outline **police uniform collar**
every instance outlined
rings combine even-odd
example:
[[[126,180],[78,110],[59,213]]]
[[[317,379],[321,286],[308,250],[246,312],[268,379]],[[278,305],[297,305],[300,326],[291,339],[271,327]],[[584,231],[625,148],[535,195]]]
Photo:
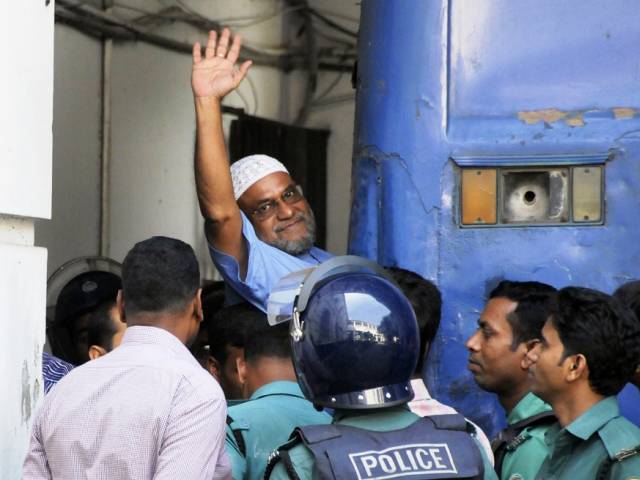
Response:
[[[507,423],[510,425],[514,424],[532,416],[547,411],[552,411],[552,407],[534,394],[530,392],[520,400],[507,416]]]
[[[275,395],[286,395],[295,396],[301,398],[305,398],[298,384],[292,381],[276,381],[264,385],[257,389],[251,396],[249,400],[255,400],[266,396]]]
[[[397,405],[392,407],[369,409],[345,410],[347,409],[336,409],[333,416],[334,422],[346,420],[351,418],[366,417],[376,414],[384,414],[405,412],[411,412],[407,403],[401,405]]]
[[[597,403],[569,424],[565,429],[574,436],[585,441],[612,419],[619,416],[619,409],[616,398],[612,396],[604,399]]]

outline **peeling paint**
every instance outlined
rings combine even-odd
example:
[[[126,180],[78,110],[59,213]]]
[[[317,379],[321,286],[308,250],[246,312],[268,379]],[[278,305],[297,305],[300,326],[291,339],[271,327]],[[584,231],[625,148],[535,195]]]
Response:
[[[528,111],[522,111],[518,112],[518,118],[527,124],[532,125],[541,122],[552,123],[564,118],[568,115],[568,113],[554,108],[549,109],[545,109]]]
[[[32,399],[30,387],[30,378],[28,365],[26,360],[23,361],[21,384],[21,402],[22,406],[21,413],[21,418],[22,424],[26,424],[30,420],[32,412],[32,404],[31,399]]]
[[[421,106],[422,105],[428,109],[433,110],[434,106],[428,99],[424,97],[420,97],[415,100],[416,106],[416,117],[418,120],[421,116],[420,108]]]
[[[583,118],[584,114],[583,112],[578,112],[571,117],[566,119],[565,122],[568,125],[572,127],[582,127],[586,124],[585,123]]]
[[[637,112],[637,110],[633,108],[624,107],[620,107],[618,108],[614,108],[612,109],[614,116],[614,118],[618,120],[621,119],[630,119],[634,117]]]
[[[584,117],[584,111],[564,111],[554,108],[528,111],[522,111],[518,112],[518,118],[525,123],[529,125],[533,125],[543,121],[545,130],[553,128],[551,124],[563,119],[565,124],[572,127],[581,127],[585,126]]]

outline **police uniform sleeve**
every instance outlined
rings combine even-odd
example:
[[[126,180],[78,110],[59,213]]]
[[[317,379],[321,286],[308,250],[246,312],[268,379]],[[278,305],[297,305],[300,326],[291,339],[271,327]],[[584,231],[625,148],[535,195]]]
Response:
[[[236,438],[230,426],[227,423],[226,431],[225,448],[231,463],[233,480],[242,480],[246,473],[247,466],[246,459],[237,443]]]
[[[300,444],[292,448],[288,451],[290,462],[290,468],[294,469],[295,473],[300,480],[310,480],[316,478],[313,474],[314,470],[314,460],[312,455],[304,445]],[[270,474],[267,478],[277,480],[297,480],[288,473],[286,463],[282,460],[278,460]]]

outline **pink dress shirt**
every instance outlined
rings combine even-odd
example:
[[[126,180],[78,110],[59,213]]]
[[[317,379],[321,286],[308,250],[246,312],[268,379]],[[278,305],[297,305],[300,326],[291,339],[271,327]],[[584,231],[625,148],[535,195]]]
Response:
[[[230,464],[225,452],[226,404],[222,390],[212,377],[202,368],[183,344],[170,332],[154,327],[133,326],[126,329],[121,346],[105,356],[76,368],[64,377],[45,398],[35,417],[29,449],[23,468],[23,479],[134,479],[138,480],[151,479],[230,479]]]
[[[453,408],[443,404],[432,398],[429,393],[427,388],[422,379],[412,379],[411,382],[412,389],[414,390],[414,399],[408,404],[411,411],[416,414],[422,417],[429,416],[453,414],[459,413]],[[483,448],[491,464],[494,465],[494,458],[489,440],[481,428],[467,419],[469,423],[473,424],[476,429],[476,436]]]

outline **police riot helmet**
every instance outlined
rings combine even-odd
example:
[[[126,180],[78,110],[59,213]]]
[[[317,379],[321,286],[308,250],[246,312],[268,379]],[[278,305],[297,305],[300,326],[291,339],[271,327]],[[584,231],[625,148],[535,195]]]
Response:
[[[381,408],[405,403],[413,398],[410,380],[418,361],[419,349],[419,334],[415,315],[410,303],[386,272],[375,263],[359,257],[345,256],[332,259],[315,268],[294,273],[282,279],[269,298],[268,314],[271,324],[289,320],[293,361],[298,381],[305,396],[316,405],[333,408],[354,409]]]
[[[53,354],[63,359],[77,364],[88,360],[86,353],[77,340],[73,338],[76,333],[86,339],[87,326],[78,326],[76,320],[81,316],[107,302],[115,302],[118,291],[121,287],[121,264],[107,257],[95,256],[87,256],[73,259],[67,262],[57,269],[49,278],[47,284],[47,343],[46,348],[51,350]],[[73,329],[80,329],[79,333]]]

